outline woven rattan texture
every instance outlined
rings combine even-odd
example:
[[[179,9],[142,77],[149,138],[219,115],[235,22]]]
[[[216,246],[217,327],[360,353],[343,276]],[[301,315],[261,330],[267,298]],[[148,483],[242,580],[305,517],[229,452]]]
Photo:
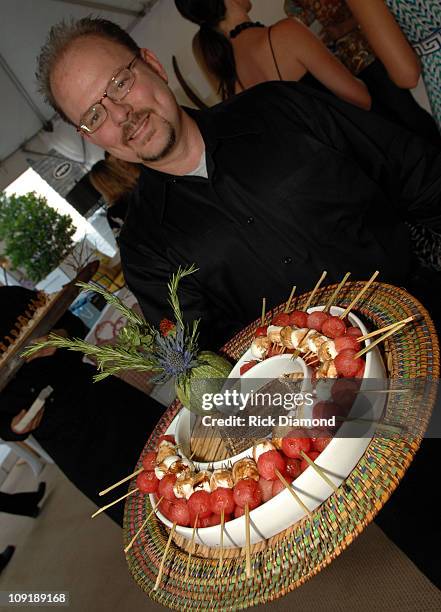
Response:
[[[189,579],[184,581],[188,555],[173,542],[166,560],[160,589],[153,590],[169,532],[154,514],[126,556],[130,571],[137,583],[152,599],[172,609],[237,610],[273,600],[290,592],[320,571],[342,552],[372,520],[396,488],[417,451],[432,410],[435,398],[434,394],[426,399],[423,413],[419,409],[418,428],[422,435],[407,439],[374,438],[360,461],[338,491],[329,497],[312,515],[271,539],[266,546],[256,545],[252,555],[253,577],[248,580],[245,575],[245,561],[243,556],[224,559],[222,573],[218,573],[217,552],[206,549],[203,556],[192,556]],[[389,377],[398,379],[439,378],[439,348],[434,326],[423,306],[405,291],[389,285],[374,283],[371,289],[353,311],[363,318],[372,330],[416,314],[419,319],[387,341],[387,368]],[[124,539],[126,545],[140,527],[151,507],[147,496],[134,494],[127,500],[124,525]],[[224,353],[236,361],[251,344],[257,320],[224,347]],[[165,413],[146,445],[138,467],[145,452],[155,447],[158,437],[165,431],[181,408],[176,401]],[[345,307],[362,288],[363,283],[348,283],[337,305]],[[388,418],[395,422],[403,417],[403,406],[391,397],[388,403]],[[323,303],[335,287],[327,287],[314,300],[315,304]],[[306,293],[293,304],[293,308],[302,308],[308,297]],[[413,406],[404,409],[406,418]],[[271,315],[284,309],[282,304]],[[130,489],[135,487],[134,479],[130,484]]]

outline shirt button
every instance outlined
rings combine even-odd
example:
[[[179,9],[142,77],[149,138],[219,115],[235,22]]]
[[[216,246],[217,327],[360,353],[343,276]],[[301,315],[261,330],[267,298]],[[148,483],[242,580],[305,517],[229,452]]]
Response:
[[[292,262],[292,258],[288,256],[286,257],[282,260],[282,263],[287,264],[293,263]]]
[[[249,224],[249,225],[253,223],[254,223],[254,218],[252,217],[248,217],[247,220],[247,224]]]

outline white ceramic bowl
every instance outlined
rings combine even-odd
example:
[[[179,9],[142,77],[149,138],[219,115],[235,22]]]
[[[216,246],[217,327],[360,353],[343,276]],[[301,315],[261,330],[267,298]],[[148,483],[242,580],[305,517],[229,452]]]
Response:
[[[375,427],[373,423],[367,435],[365,423],[344,423],[341,429],[342,433],[350,428],[351,438],[340,437],[334,438],[316,460],[317,465],[321,467],[333,483],[338,486],[345,480],[360,460],[371,440]],[[288,528],[306,515],[304,511],[294,500],[288,491],[283,491],[275,497],[250,512],[251,544],[267,539]],[[333,490],[310,466],[293,482],[293,487],[308,509],[312,511],[319,506],[332,494]],[[224,547],[243,547],[246,542],[244,516],[225,523],[224,538]],[[385,374],[384,366],[378,349],[374,349],[366,354],[366,365],[364,378],[383,378]],[[220,525],[197,529],[195,538],[198,543],[209,546],[220,546]],[[280,357],[290,358],[290,355],[271,357],[248,371],[243,378],[260,378],[262,373],[277,372],[277,366],[271,366],[271,362],[284,364]],[[177,426],[175,433],[177,440],[185,454],[184,425],[189,425],[190,413],[186,410],[182,410],[176,422]],[[368,414],[364,414],[363,419],[374,420],[381,416],[385,401],[385,395],[378,394]],[[351,313],[348,318],[353,325],[359,327],[364,335],[369,332],[357,316]],[[229,376],[237,379],[241,363],[251,359],[247,350]],[[192,529],[177,525],[176,532],[190,540],[192,536]],[[171,522],[157,510],[157,515],[164,524],[171,528]],[[251,448],[230,460],[236,460],[245,456],[251,456]],[[338,315],[343,312],[343,308],[331,307],[331,315]],[[308,312],[323,310],[322,306],[309,309]],[[351,410],[351,414],[357,411],[357,400]],[[155,496],[151,495],[151,502],[155,502]],[[208,464],[198,464],[202,468]]]

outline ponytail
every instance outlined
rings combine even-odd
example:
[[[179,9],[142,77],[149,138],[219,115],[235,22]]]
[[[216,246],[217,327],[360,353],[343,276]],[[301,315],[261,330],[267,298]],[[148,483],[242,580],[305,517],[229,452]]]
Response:
[[[224,100],[235,94],[235,86],[238,79],[233,49],[229,39],[216,29],[217,25],[225,18],[226,10],[224,0],[175,0],[175,5],[183,17],[200,26],[197,39],[204,62],[209,72],[214,75],[219,82],[218,92]]]
[[[235,94],[235,86],[238,79],[233,49],[229,39],[218,31],[208,26],[202,26],[198,35],[198,41],[203,58],[209,72],[213,74],[219,82],[218,93],[224,101]]]

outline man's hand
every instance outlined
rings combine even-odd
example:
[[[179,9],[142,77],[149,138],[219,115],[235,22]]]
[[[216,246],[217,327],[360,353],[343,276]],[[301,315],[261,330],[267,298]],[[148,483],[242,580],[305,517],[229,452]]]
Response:
[[[46,347],[41,349],[32,355],[26,358],[26,362],[30,362],[37,358],[53,356],[58,349],[55,347]],[[49,338],[48,334],[47,335],[37,338],[32,341],[32,344],[36,344],[42,342],[46,342]],[[59,336],[67,337],[67,331],[62,329],[58,329],[56,330],[52,330],[52,333]]]
[[[24,409],[12,419],[11,424],[11,429],[14,433],[18,434],[22,434],[29,433],[37,429],[41,421],[44,414],[44,408],[42,408],[36,416],[30,422],[23,430],[19,431],[16,430],[15,427],[21,420],[23,418],[27,411]]]

